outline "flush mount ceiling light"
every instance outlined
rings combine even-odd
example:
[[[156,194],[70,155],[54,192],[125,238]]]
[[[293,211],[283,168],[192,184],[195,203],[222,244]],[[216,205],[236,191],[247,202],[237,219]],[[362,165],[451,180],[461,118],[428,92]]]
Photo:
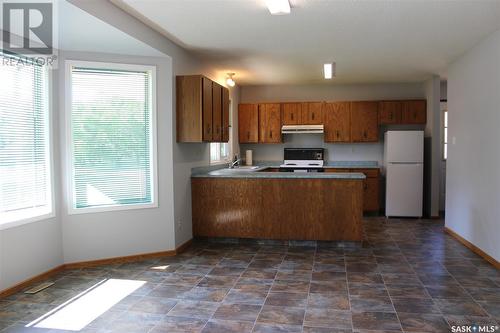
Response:
[[[335,63],[325,63],[324,66],[324,78],[327,79],[332,79],[335,75]]]
[[[266,4],[272,16],[273,15],[283,15],[290,14],[291,10],[290,5],[288,0],[266,0]]]
[[[231,87],[234,87],[235,85],[235,81],[233,79],[233,75],[234,77],[235,73],[227,73],[226,82],[227,85]]]

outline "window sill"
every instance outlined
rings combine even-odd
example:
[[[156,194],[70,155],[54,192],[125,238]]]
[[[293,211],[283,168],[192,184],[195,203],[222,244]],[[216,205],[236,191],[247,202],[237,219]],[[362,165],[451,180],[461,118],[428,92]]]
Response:
[[[54,212],[47,212],[47,209],[44,209],[42,214],[42,210],[37,212],[33,211],[33,214],[28,215],[24,213],[25,217],[20,217],[16,218],[12,217],[9,221],[4,222],[0,222],[0,231],[9,229],[36,222],[49,219],[55,217]],[[21,214],[18,215],[21,216]]]
[[[129,210],[143,209],[158,208],[158,202],[147,204],[141,204],[119,205],[101,206],[97,207],[79,208],[74,208],[70,207],[68,210],[68,214],[71,215],[83,214],[98,213]]]
[[[228,164],[230,163],[229,159],[228,161],[211,161],[210,163],[211,167],[213,165],[219,165]]]

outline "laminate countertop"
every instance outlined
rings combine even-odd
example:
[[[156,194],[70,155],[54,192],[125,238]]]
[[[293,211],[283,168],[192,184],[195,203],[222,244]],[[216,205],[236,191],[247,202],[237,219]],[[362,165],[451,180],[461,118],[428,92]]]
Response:
[[[304,178],[319,179],[323,178],[330,179],[365,179],[366,177],[362,172],[338,172],[340,173],[331,172],[266,172],[266,169],[274,169],[279,168],[280,162],[268,161],[256,161],[255,165],[255,169],[250,170],[244,166],[240,169],[228,169],[226,165],[193,168],[191,177],[194,178],[292,178]],[[379,169],[377,161],[335,161],[333,162],[327,162],[323,169],[335,169],[339,168],[352,169]]]

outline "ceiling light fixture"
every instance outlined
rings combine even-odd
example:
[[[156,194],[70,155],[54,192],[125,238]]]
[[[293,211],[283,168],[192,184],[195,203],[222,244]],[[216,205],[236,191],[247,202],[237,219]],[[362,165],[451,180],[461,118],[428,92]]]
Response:
[[[227,73],[226,84],[230,87],[234,87],[235,85],[235,81],[233,79],[233,75],[234,77],[235,73]]]
[[[332,79],[335,75],[335,63],[325,63],[324,66],[324,78],[327,79]]]
[[[288,0],[266,0],[266,4],[272,16],[273,15],[283,15],[290,14],[291,10],[290,5]]]

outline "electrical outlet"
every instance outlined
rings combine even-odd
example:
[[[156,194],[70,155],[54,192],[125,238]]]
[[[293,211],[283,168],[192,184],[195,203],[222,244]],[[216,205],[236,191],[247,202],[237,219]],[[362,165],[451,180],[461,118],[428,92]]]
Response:
[[[182,222],[183,221],[179,220],[177,222],[177,229],[180,231],[182,228]]]

